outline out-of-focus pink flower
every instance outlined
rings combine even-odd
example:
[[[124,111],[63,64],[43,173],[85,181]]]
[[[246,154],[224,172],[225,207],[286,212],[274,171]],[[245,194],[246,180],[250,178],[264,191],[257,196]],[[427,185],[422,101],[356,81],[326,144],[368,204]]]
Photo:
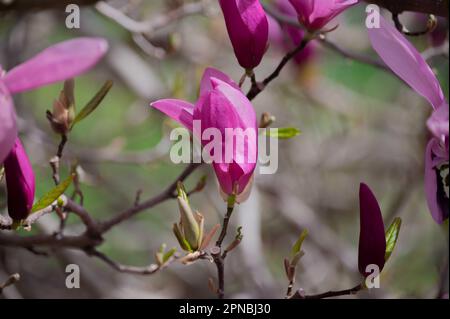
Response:
[[[365,277],[371,273],[365,272],[368,265],[378,265],[380,273],[383,268],[385,263],[386,243],[385,232],[382,214],[377,200],[367,184],[361,183],[359,192],[360,210],[360,232],[359,243],[358,264],[359,272]]]
[[[320,30],[322,28],[335,17],[348,8],[358,3],[358,0],[289,0],[297,13],[299,21],[310,31]]]
[[[35,190],[35,179],[31,164],[20,140],[16,138],[14,145],[4,161],[4,169],[6,182],[8,203],[8,213],[13,220],[18,221],[26,218],[30,212],[33,205]]]
[[[0,68],[0,161],[1,164],[11,149],[17,135],[17,130],[15,120],[15,115],[12,101],[11,94],[22,92],[60,81],[72,78],[86,71],[96,64],[101,57],[106,53],[108,46],[106,40],[99,38],[78,38],[59,43],[48,48],[24,63],[17,66],[5,74]]]
[[[252,69],[259,65],[266,50],[268,41],[269,31],[268,21],[264,10],[259,1],[260,0],[218,0],[223,12],[228,33],[234,49],[234,51],[240,65],[246,69]]]
[[[394,73],[402,79],[415,91],[424,97],[430,103],[434,110],[432,116],[427,120],[427,125],[433,136],[429,142],[425,154],[425,189],[428,206],[433,217],[437,223],[441,223],[448,218],[449,194],[449,179],[448,174],[449,152],[449,108],[438,80],[429,66],[417,50],[398,30],[381,16],[380,27],[369,29],[369,37],[373,47],[378,54]]]
[[[203,133],[210,128],[218,130],[221,134],[221,145],[222,151],[219,160],[214,159],[214,154],[212,163],[222,191],[228,196],[234,193],[237,195],[237,202],[242,202],[247,197],[257,159],[257,138],[258,134],[256,114],[251,103],[232,80],[225,74],[213,68],[207,68],[204,73],[200,87],[200,96],[195,105],[180,100],[168,99],[161,100],[151,103],[153,107],[161,111],[193,132],[203,145],[209,144],[211,136],[205,137]],[[225,147],[230,147],[233,151],[231,160],[225,158]],[[232,141],[226,138],[228,129],[233,129],[236,137]],[[201,124],[201,132],[196,131],[194,120]],[[243,143],[238,143],[237,138],[242,139]]]

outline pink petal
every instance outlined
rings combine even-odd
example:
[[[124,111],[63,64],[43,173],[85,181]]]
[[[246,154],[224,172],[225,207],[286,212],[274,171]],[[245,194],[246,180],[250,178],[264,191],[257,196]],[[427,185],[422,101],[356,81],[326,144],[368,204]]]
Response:
[[[438,182],[433,157],[433,148],[439,145],[439,139],[434,138],[429,141],[426,149],[425,156],[425,191],[428,207],[434,220],[439,224],[442,224],[445,219],[445,215],[440,206],[438,200]]]
[[[429,129],[435,137],[440,138],[443,136],[449,136],[449,105],[445,103],[445,104],[436,109],[428,120],[427,125]]]
[[[202,77],[200,87],[200,95],[198,96],[202,97],[206,94],[208,94],[212,89],[211,77],[212,78],[216,78],[222,80],[222,81],[227,83],[233,87],[238,90],[240,90],[239,86],[227,75],[224,73],[214,68],[208,67],[210,68],[205,69],[205,70]]]
[[[187,128],[192,131],[193,119],[194,105],[187,102],[181,100],[171,99],[164,99],[152,103],[149,105],[155,108],[164,113],[171,118]]]
[[[4,161],[6,157],[12,148],[14,144],[17,134],[16,115],[12,99],[8,91],[3,83],[2,79],[0,79],[0,165]]]
[[[20,92],[32,89],[56,82],[72,78],[88,70],[96,64],[104,55],[109,47],[105,39],[97,38],[78,38],[59,43],[46,49],[34,57],[12,69],[4,78],[4,82],[11,94]]]
[[[318,1],[314,0],[289,0],[297,12],[300,22],[305,25],[305,27],[311,30],[317,30],[322,28],[329,22],[342,12],[348,8],[356,4],[359,0],[322,0]]]
[[[395,27],[380,16],[380,28],[376,28],[368,29],[369,37],[373,47],[378,54],[389,67],[402,79],[418,93],[428,100],[433,107],[437,108],[444,103],[444,95],[437,79],[432,70],[420,54],[415,48]]]

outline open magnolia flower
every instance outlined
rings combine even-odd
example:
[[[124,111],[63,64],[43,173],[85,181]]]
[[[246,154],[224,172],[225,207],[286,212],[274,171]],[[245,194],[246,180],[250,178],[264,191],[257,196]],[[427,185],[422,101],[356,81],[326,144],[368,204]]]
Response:
[[[33,89],[56,82],[72,78],[86,71],[96,64],[99,60],[106,53],[108,46],[106,40],[99,38],[78,38],[59,43],[48,48],[29,60],[17,66],[8,72],[4,72],[0,66],[0,163],[2,163],[14,145],[17,135],[16,116],[11,95]]]
[[[313,31],[320,30],[329,22],[346,9],[358,3],[358,0],[289,0],[296,11],[298,16],[299,22],[305,26],[308,30]]]
[[[430,140],[426,149],[425,166],[425,188],[428,206],[435,221],[441,223],[448,218],[449,214],[449,165],[449,106],[439,83],[434,73],[421,55],[409,41],[391,24],[381,16],[380,28],[368,29],[370,40],[374,49],[393,72],[406,82],[411,88],[426,99],[433,108],[433,113],[426,123],[433,136]]]
[[[212,133],[220,134],[220,156],[211,152],[212,162],[220,187],[225,199],[234,194],[238,203],[244,201],[249,195],[253,173],[256,166],[258,147],[257,143],[258,133],[256,114],[251,103],[238,87],[227,75],[213,68],[207,68],[204,73],[201,83],[199,100],[194,105],[181,100],[169,99],[161,100],[151,103],[151,105],[186,127],[200,140],[203,146],[208,144]],[[234,137],[230,139],[225,138],[232,129]],[[227,150],[231,148],[232,152],[230,158],[226,158]],[[195,122],[201,126],[199,131],[196,127]]]

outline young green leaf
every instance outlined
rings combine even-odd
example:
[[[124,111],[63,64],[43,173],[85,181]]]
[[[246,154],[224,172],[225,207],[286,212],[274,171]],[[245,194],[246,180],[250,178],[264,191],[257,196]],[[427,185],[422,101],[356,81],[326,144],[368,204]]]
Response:
[[[33,205],[32,209],[32,213],[34,213],[43,209],[49,206],[54,202],[58,200],[58,199],[66,190],[69,187],[73,180],[73,175],[70,175],[69,177],[41,198]]]
[[[386,233],[386,244],[385,261],[387,261],[391,255],[395,247],[398,238],[401,225],[401,218],[395,218],[391,225],[389,227]]]
[[[105,82],[103,86],[97,93],[76,116],[71,128],[73,128],[75,124],[81,121],[91,114],[99,105],[105,97],[111,88],[113,84],[113,82],[109,80]]]
[[[163,264],[167,262],[175,253],[178,250],[175,248],[170,249],[169,251],[164,254],[163,259]]]
[[[301,132],[299,129],[295,128],[272,128],[264,131],[264,135],[267,136],[274,138],[283,139],[289,139],[299,135]]]
[[[306,229],[304,230],[303,230],[300,236],[297,241],[292,248],[291,253],[291,258],[293,258],[298,254],[300,253],[303,242],[308,234],[308,230]]]

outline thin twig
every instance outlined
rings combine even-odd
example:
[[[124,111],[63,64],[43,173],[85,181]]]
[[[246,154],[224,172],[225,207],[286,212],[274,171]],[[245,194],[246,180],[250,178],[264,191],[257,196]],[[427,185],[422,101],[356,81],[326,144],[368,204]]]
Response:
[[[126,220],[143,211],[151,208],[169,199],[176,197],[175,191],[177,186],[178,181],[183,181],[197,169],[202,164],[196,163],[191,163],[178,177],[171,185],[162,192],[156,196],[150,199],[128,209],[120,213],[108,220],[101,223],[101,227],[102,233],[106,232],[113,227],[118,224]]]
[[[225,292],[225,259],[227,255],[228,251],[222,252],[222,247],[223,241],[227,233],[228,228],[230,219],[234,208],[233,206],[228,206],[227,209],[226,215],[225,215],[222,227],[221,232],[216,242],[216,246],[211,249],[211,255],[213,258],[216,265],[218,276],[218,285],[217,294],[219,299],[223,299]]]
[[[313,295],[303,295],[302,291],[298,291],[289,299],[322,299],[341,296],[349,295],[353,295],[357,293],[363,289],[363,285],[359,284],[354,287],[349,289],[348,289],[337,291],[329,291],[324,293]]]
[[[287,63],[294,57],[299,53],[306,47],[310,40],[308,37],[305,37],[299,45],[293,50],[284,56],[274,71],[261,83],[253,83],[247,95],[248,100],[252,100],[264,90],[266,86],[272,82],[276,78],[277,78]]]
[[[111,258],[97,250],[93,249],[94,250],[87,250],[86,252],[88,255],[96,257],[119,272],[140,275],[150,275],[155,273],[164,267],[156,264],[152,264],[148,266],[144,267],[140,267],[124,265],[117,262],[111,259]]]
[[[378,59],[375,59],[369,56],[354,52],[351,52],[343,48],[336,43],[329,40],[325,37],[320,37],[320,42],[325,47],[332,50],[346,58],[351,60],[370,65],[385,71],[391,72],[391,70],[387,67],[385,63]]]

